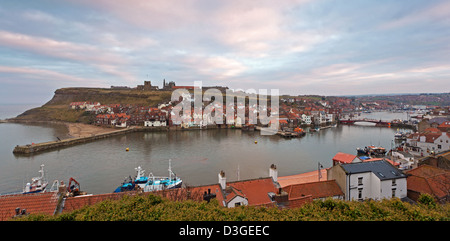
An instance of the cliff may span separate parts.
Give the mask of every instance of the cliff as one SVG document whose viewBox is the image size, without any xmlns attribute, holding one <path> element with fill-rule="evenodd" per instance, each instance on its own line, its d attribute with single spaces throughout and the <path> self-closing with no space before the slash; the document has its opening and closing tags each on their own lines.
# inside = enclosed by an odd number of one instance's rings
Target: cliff
<svg viewBox="0 0 450 241">
<path fill-rule="evenodd" d="M 93 102 L 99 102 L 102 104 L 127 104 L 149 106 L 155 106 L 159 103 L 170 101 L 171 93 L 170 91 L 158 91 L 127 89 L 114 89 L 92 88 L 64 88 L 60 89 L 57 89 L 52 99 L 42 106 L 40 107 L 28 110 L 13 119 L 15 121 L 53 121 L 76 122 L 80 122 L 89 123 L 93 117 L 81 110 L 73 110 L 69 108 L 69 103 L 74 102 L 86 101 Z"/>
</svg>

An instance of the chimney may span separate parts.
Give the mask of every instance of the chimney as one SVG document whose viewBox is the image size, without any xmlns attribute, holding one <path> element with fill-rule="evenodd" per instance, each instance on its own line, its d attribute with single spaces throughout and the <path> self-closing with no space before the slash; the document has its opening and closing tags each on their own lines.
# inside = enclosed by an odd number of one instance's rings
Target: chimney
<svg viewBox="0 0 450 241">
<path fill-rule="evenodd" d="M 222 190 L 226 189 L 226 180 L 225 173 L 222 169 L 221 171 L 218 175 L 219 181 L 220 187 L 221 185 Z"/>
<path fill-rule="evenodd" d="M 277 169 L 275 164 L 272 164 L 270 167 L 269 172 L 269 176 L 272 177 L 273 181 L 276 182 L 277 182 L 277 180 L 278 174 Z"/>
<path fill-rule="evenodd" d="M 61 181 L 59 186 L 58 187 L 58 193 L 64 195 L 65 195 L 66 191 L 67 193 L 67 188 L 64 183 L 65 182 Z"/>
</svg>

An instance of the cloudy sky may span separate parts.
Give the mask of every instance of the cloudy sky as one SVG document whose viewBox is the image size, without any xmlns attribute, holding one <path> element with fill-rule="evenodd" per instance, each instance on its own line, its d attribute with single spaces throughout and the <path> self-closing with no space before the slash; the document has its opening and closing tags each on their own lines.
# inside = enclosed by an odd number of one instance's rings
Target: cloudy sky
<svg viewBox="0 0 450 241">
<path fill-rule="evenodd" d="M 450 0 L 369 1 L 287 0 L 280 1 L 208 0 L 132 0 L 116 1 L 106 0 L 30 1 L 2 0 L 0 4 L 0 103 L 15 103 L 46 102 L 52 97 L 55 89 L 65 87 L 108 87 L 112 85 L 125 85 L 133 87 L 145 80 L 151 80 L 153 84 L 161 86 L 164 78 L 168 81 L 174 81 L 179 85 L 193 85 L 195 81 L 202 80 L 204 85 L 220 85 L 244 89 L 279 89 L 281 94 L 300 94 L 341 95 L 391 93 L 450 92 Z"/>
</svg>

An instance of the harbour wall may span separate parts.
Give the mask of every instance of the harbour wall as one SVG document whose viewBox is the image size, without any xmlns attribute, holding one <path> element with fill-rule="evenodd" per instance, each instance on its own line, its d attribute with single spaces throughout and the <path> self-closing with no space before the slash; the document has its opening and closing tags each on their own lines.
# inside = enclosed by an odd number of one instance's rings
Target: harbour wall
<svg viewBox="0 0 450 241">
<path fill-rule="evenodd" d="M 135 131 L 134 127 L 121 130 L 116 130 L 109 132 L 90 136 L 84 137 L 71 138 L 62 140 L 46 142 L 42 143 L 29 144 L 20 146 L 18 145 L 14 148 L 13 153 L 16 154 L 32 154 L 48 150 L 75 145 L 106 138 L 109 137 L 133 132 Z"/>
<path fill-rule="evenodd" d="M 186 129 L 179 127 L 130 127 L 125 129 L 115 130 L 105 133 L 99 134 L 83 137 L 79 137 L 60 140 L 56 141 L 52 141 L 40 143 L 35 143 L 24 145 L 18 145 L 14 148 L 13 153 L 20 155 L 25 155 L 34 154 L 50 150 L 72 146 L 110 137 L 129 133 L 138 132 L 152 132 L 175 131 L 198 130 L 201 128 L 190 128 Z M 218 127 L 209 126 L 204 129 L 214 129 Z"/>
</svg>

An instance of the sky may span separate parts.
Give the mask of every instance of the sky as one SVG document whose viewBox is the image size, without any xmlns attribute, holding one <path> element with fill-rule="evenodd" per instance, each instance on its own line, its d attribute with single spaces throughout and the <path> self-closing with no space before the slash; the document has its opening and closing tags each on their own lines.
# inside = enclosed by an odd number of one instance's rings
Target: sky
<svg viewBox="0 0 450 241">
<path fill-rule="evenodd" d="M 127 0 L 122 1 L 100 0 L 41 0 L 19 1 L 1 0 L 0 8 L 0 103 L 44 103 L 51 99 L 56 89 L 66 87 L 86 87 L 135 86 L 147 80 L 161 87 L 163 80 L 175 81 L 177 85 L 194 85 L 194 81 L 202 81 L 204 86 L 219 85 L 235 89 L 279 89 L 279 94 L 302 95 L 345 95 L 403 93 L 441 93 L 450 91 L 450 1 L 417 0 L 399 1 L 348 0 L 342 1 L 316 0 L 251 1 L 241 0 L 218 1 L 214 0 Z"/>
</svg>

